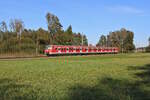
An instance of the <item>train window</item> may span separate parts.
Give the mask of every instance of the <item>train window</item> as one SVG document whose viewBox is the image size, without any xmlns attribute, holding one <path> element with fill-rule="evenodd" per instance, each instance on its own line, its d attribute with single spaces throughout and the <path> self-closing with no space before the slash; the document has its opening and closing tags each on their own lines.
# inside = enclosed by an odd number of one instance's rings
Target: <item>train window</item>
<svg viewBox="0 0 150 100">
<path fill-rule="evenodd" d="M 54 49 L 57 51 L 57 48 Z"/>
<path fill-rule="evenodd" d="M 59 51 L 62 49 L 58 48 Z"/>
<path fill-rule="evenodd" d="M 70 48 L 67 48 L 67 52 L 69 49 Z"/>
<path fill-rule="evenodd" d="M 52 46 L 51 45 L 47 45 L 46 48 L 47 49 L 52 49 Z"/>
</svg>

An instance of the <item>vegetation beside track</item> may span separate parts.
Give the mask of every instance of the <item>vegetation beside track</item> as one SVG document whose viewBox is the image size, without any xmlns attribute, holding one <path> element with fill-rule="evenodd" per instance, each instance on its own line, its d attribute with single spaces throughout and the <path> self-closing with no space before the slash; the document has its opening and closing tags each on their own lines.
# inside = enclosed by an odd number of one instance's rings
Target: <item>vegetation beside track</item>
<svg viewBox="0 0 150 100">
<path fill-rule="evenodd" d="M 150 58 L 150 54 L 146 53 L 141 54 L 123 54 L 113 55 L 79 56 L 71 56 L 63 57 L 47 58 L 31 59 L 17 60 L 19 59 L 14 60 L 10 60 L 0 61 L 0 100 L 23 100 L 21 99 L 29 100 L 27 99 L 36 100 L 94 100 L 149 100 L 150 98 Z"/>
</svg>

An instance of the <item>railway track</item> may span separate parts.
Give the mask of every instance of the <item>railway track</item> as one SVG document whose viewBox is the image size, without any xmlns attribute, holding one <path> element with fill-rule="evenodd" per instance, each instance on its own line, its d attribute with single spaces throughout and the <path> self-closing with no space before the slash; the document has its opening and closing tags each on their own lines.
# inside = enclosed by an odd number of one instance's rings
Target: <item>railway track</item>
<svg viewBox="0 0 150 100">
<path fill-rule="evenodd" d="M 27 59 L 32 59 L 45 58 L 53 58 L 60 57 L 73 56 L 78 56 L 76 55 L 53 55 L 49 56 L 43 55 L 39 55 L 41 56 L 6 56 L 0 57 L 0 60 L 16 60 L 20 59 L 18 60 Z M 81 55 L 77 55 L 80 56 L 81 56 Z M 87 54 L 86 56 L 88 56 Z M 84 55 L 84 56 L 85 56 L 86 55 Z M 83 56 L 83 55 L 82 55 L 82 56 Z"/>
<path fill-rule="evenodd" d="M 24 56 L 19 56 L 15 57 L 17 56 L 13 56 L 7 57 L 9 56 L 5 57 L 0 57 L 0 61 L 3 60 L 19 60 L 30 59 L 34 59 L 47 58 L 54 58 L 63 57 L 76 56 L 81 56 L 85 57 L 90 56 L 98 56 L 103 55 L 103 56 L 108 54 L 89 54 L 87 55 L 54 55 L 48 56 L 44 55 L 34 56 L 28 56 L 22 57 Z M 112 55 L 114 55 L 113 53 Z M 111 55 L 111 54 L 110 53 L 110 55 Z M 115 55 L 116 55 L 116 54 L 115 53 Z"/>
<path fill-rule="evenodd" d="M 25 57 L 21 56 L 10 56 L 4 57 L 0 57 L 0 60 L 7 60 L 20 59 L 27 59 L 40 58 L 50 58 L 44 55 L 39 55 L 41 56 L 23 56 Z"/>
</svg>

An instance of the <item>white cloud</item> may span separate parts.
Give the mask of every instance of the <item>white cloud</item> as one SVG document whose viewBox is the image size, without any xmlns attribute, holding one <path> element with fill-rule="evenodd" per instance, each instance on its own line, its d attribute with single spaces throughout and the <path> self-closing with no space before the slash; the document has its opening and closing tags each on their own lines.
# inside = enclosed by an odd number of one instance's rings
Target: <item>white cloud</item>
<svg viewBox="0 0 150 100">
<path fill-rule="evenodd" d="M 114 6 L 110 7 L 107 7 L 108 10 L 114 13 L 120 13 L 123 14 L 121 13 L 126 14 L 140 14 L 140 15 L 144 14 L 144 11 L 133 7 L 127 6 Z"/>
</svg>

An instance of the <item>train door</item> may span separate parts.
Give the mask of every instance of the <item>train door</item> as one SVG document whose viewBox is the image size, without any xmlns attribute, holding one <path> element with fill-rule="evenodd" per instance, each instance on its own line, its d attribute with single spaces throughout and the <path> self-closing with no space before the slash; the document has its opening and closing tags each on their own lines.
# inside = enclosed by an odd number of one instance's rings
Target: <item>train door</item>
<svg viewBox="0 0 150 100">
<path fill-rule="evenodd" d="M 76 53 L 76 48 L 74 47 L 73 49 L 73 53 Z"/>
<path fill-rule="evenodd" d="M 78 48 L 80 47 L 76 48 L 76 53 L 80 53 L 80 48 Z"/>
<path fill-rule="evenodd" d="M 86 48 L 82 48 L 82 53 L 86 53 Z"/>
<path fill-rule="evenodd" d="M 61 48 L 58 48 L 58 53 L 61 53 Z"/>
<path fill-rule="evenodd" d="M 55 50 L 52 52 L 57 53 L 58 53 L 58 48 L 57 47 L 53 49 Z"/>
<path fill-rule="evenodd" d="M 84 48 L 80 47 L 80 53 L 83 53 L 82 49 Z"/>
<path fill-rule="evenodd" d="M 66 53 L 69 53 L 69 48 L 67 47 L 66 49 Z"/>
<path fill-rule="evenodd" d="M 89 48 L 89 53 L 92 53 L 92 48 Z"/>
<path fill-rule="evenodd" d="M 73 48 L 71 46 L 69 49 L 69 53 L 73 53 Z"/>
<path fill-rule="evenodd" d="M 61 48 L 61 53 L 64 53 L 64 48 Z"/>
</svg>

